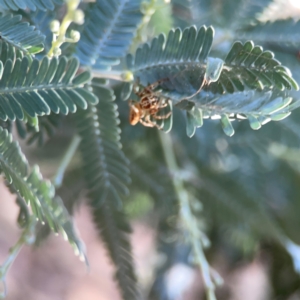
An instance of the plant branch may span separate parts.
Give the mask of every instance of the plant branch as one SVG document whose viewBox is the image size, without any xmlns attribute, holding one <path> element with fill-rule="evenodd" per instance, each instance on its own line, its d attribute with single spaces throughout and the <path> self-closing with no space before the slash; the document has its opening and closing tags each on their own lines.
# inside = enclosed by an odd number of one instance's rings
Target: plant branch
<svg viewBox="0 0 300 300">
<path fill-rule="evenodd" d="M 130 71 L 119 71 L 103 70 L 99 70 L 93 69 L 91 71 L 93 78 L 102 78 L 109 79 L 126 82 L 133 81 L 134 79 L 133 73 Z"/>
<path fill-rule="evenodd" d="M 161 142 L 167 166 L 168 166 L 169 170 L 172 175 L 173 184 L 177 195 L 180 207 L 180 217 L 185 230 L 188 232 L 188 238 L 191 244 L 195 259 L 196 264 L 199 266 L 201 271 L 206 290 L 207 300 L 216 300 L 215 291 L 215 282 L 219 280 L 218 276 L 214 276 L 214 273 L 209 264 L 205 256 L 203 248 L 205 240 L 204 238 L 205 236 L 199 229 L 197 225 L 197 220 L 194 215 L 191 208 L 190 197 L 186 190 L 182 181 L 179 177 L 174 175 L 179 171 L 177 166 L 175 154 L 172 145 L 172 141 L 170 135 L 159 132 L 159 135 Z"/>
<path fill-rule="evenodd" d="M 2 282 L 3 286 L 3 290 L 0 294 L 0 298 L 2 299 L 6 297 L 7 292 L 5 279 L 8 272 L 11 266 L 15 260 L 24 244 L 30 245 L 34 243 L 35 238 L 35 234 L 36 218 L 32 216 L 29 221 L 27 226 L 24 230 L 21 236 L 15 245 L 10 249 L 8 258 L 6 260 L 2 265 L 0 268 L 0 282 Z"/>
<path fill-rule="evenodd" d="M 56 187 L 54 188 L 59 188 L 62 184 L 65 172 L 77 149 L 81 141 L 81 138 L 77 135 L 75 135 L 72 140 L 65 154 L 62 159 L 58 169 L 55 175 L 52 180 L 53 184 Z"/>
<path fill-rule="evenodd" d="M 61 24 L 59 24 L 58 20 L 54 20 L 50 25 L 51 29 L 53 33 L 53 39 L 51 48 L 48 53 L 49 57 L 55 56 L 59 56 L 61 53 L 60 46 L 65 42 L 73 43 L 77 42 L 80 38 L 79 32 L 75 31 L 71 31 L 69 39 L 66 34 L 69 27 L 72 22 L 79 24 L 82 24 L 84 21 L 84 17 L 83 13 L 80 9 L 76 9 L 80 3 L 80 0 L 66 0 L 67 8 L 67 12 L 63 19 Z"/>
</svg>

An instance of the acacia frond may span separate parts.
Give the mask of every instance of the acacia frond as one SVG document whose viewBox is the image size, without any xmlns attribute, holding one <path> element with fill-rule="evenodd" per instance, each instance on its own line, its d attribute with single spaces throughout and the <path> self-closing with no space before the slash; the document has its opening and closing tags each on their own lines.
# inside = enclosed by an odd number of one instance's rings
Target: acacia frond
<svg viewBox="0 0 300 300">
<path fill-rule="evenodd" d="M 198 32 L 192 27 L 186 29 L 181 38 L 181 29 L 171 31 L 166 42 L 162 34 L 151 42 L 151 46 L 145 44 L 137 50 L 135 58 L 129 55 L 127 60 L 129 69 L 133 71 L 135 78 L 144 86 L 160 80 L 160 89 L 156 92 L 163 97 L 170 98 L 175 106 L 187 110 L 187 134 L 192 137 L 196 127 L 201 127 L 203 123 L 203 117 L 209 117 L 220 116 L 222 126 L 226 134 L 230 136 L 235 132 L 229 120 L 239 114 L 249 119 L 252 128 L 257 129 L 270 120 L 280 120 L 289 115 L 291 110 L 295 108 L 298 104 L 289 105 L 292 100 L 286 90 L 294 89 L 298 91 L 298 85 L 291 75 L 290 70 L 280 64 L 280 62 L 274 59 L 274 54 L 269 51 L 263 51 L 262 47 L 256 46 L 250 41 L 243 44 L 237 41 L 232 47 L 224 61 L 218 58 L 208 57 L 213 37 L 213 29 L 202 26 Z"/>
<path fill-rule="evenodd" d="M 81 197 L 85 188 L 84 179 L 81 177 L 82 173 L 81 166 L 77 168 L 73 169 L 66 173 L 63 180 L 63 185 L 56 190 L 56 194 L 62 199 L 64 207 L 66 208 L 69 214 L 73 216 L 75 210 L 79 205 L 83 197 Z M 43 225 L 38 225 L 36 232 L 36 236 L 35 245 L 40 245 L 48 237 L 51 232 L 49 226 Z"/>
<path fill-rule="evenodd" d="M 140 83 L 145 86 L 162 79 L 168 79 L 162 83 L 167 90 L 175 90 L 183 96 L 190 96 L 198 91 L 204 78 L 206 67 L 205 62 L 212 46 L 214 31 L 212 27 L 201 27 L 198 31 L 194 27 L 186 28 L 183 32 L 179 28 L 170 31 L 167 38 L 162 34 L 153 39 L 150 46 L 146 43 L 136 51 L 135 57 L 129 54 L 127 57 L 127 65 L 129 69 L 133 71 L 135 78 L 140 80 Z"/>
<path fill-rule="evenodd" d="M 237 1 L 233 0 L 224 0 L 216 2 L 209 0 L 173 0 L 172 4 L 174 8 L 175 16 L 184 20 L 187 25 L 195 24 L 198 25 L 209 24 L 224 28 L 238 28 L 252 20 L 255 20 L 273 0 L 241 0 Z"/>
<path fill-rule="evenodd" d="M 234 133 L 233 125 L 230 123 L 235 120 L 248 119 L 249 122 L 252 129 L 256 130 L 261 128 L 261 126 L 271 121 L 278 121 L 282 120 L 290 115 L 292 110 L 300 106 L 299 100 L 288 96 L 286 93 L 280 92 L 274 92 L 270 90 L 264 90 L 260 92 L 251 90 L 240 92 L 236 92 L 232 94 L 215 94 L 210 92 L 202 91 L 190 101 L 186 100 L 181 101 L 176 107 L 187 110 L 187 122 L 186 127 L 188 136 L 193 136 L 197 127 L 203 126 L 203 119 L 209 118 L 216 119 L 220 119 L 224 131 L 228 136 L 232 136 Z"/>
<path fill-rule="evenodd" d="M 195 23 L 195 16 L 199 16 L 199 18 L 203 17 L 202 13 L 199 10 L 199 8 L 197 4 L 195 6 L 195 1 L 185 0 L 172 0 L 171 3 L 173 12 L 173 16 L 175 20 L 175 24 L 181 28 L 182 28 L 181 25 L 185 24 L 184 28 L 185 27 L 192 24 L 190 23 Z M 205 19 L 203 23 L 204 25 L 205 21 Z"/>
<path fill-rule="evenodd" d="M 296 21 L 292 19 L 286 20 L 278 20 L 271 22 L 269 21 L 265 23 L 258 23 L 254 25 L 249 26 L 237 31 L 235 35 L 240 39 L 248 40 L 250 39 L 255 41 L 261 43 L 271 46 L 283 47 L 284 46 L 293 46 L 298 50 L 300 46 L 300 21 Z"/>
<path fill-rule="evenodd" d="M 240 42 L 235 42 L 225 60 L 224 66 L 218 82 L 211 84 L 210 89 L 213 92 L 217 92 L 221 94 L 225 91 L 231 93 L 237 90 L 242 92 L 247 87 L 251 89 L 256 89 L 261 90 L 265 88 L 275 88 L 282 91 L 285 89 L 289 90 L 293 88 L 297 91 L 299 89 L 298 85 L 292 77 L 290 70 L 280 64 L 281 63 L 274 58 L 274 54 L 270 51 L 263 51 L 262 47 L 254 45 L 252 41 L 249 41 L 244 44 Z"/>
<path fill-rule="evenodd" d="M 227 5 L 226 1 L 224 2 L 223 6 L 227 13 L 224 18 L 228 17 L 227 24 L 228 26 L 234 29 L 238 29 L 247 24 L 257 22 L 257 19 L 262 16 L 268 5 L 275 1 L 273 0 L 242 0 L 238 2 L 231 0 L 227 0 L 227 2 L 229 1 L 231 5 Z"/>
<path fill-rule="evenodd" d="M 112 90 L 104 86 L 98 85 L 94 87 L 94 93 L 100 97 L 98 105 L 91 107 L 84 111 L 80 110 L 76 119 L 79 133 L 82 139 L 80 146 L 83 163 L 83 170 L 89 193 L 90 203 L 94 217 L 94 221 L 100 232 L 101 236 L 107 247 L 109 254 L 117 268 L 116 277 L 123 295 L 123 299 L 130 300 L 137 299 L 136 281 L 133 264 L 131 256 L 131 249 L 128 236 L 127 235 L 130 231 L 130 227 L 126 219 L 122 210 L 122 196 L 128 194 L 127 186 L 130 180 L 129 175 L 128 162 L 121 150 L 118 114 L 116 110 L 117 106 L 113 103 L 114 97 Z"/>
<path fill-rule="evenodd" d="M 21 59 L 24 57 L 24 53 L 20 50 L 12 45 L 0 39 L 0 61 L 3 62 L 4 62 L 9 59 L 13 61 L 14 61 L 18 58 Z"/>
<path fill-rule="evenodd" d="M 256 22 L 257 18 L 261 16 L 266 8 L 271 3 L 275 0 L 242 0 L 238 1 L 230 0 L 225 0 L 220 3 L 219 9 L 215 9 L 214 4 L 210 1 L 210 9 L 211 15 L 214 20 L 214 23 L 233 29 L 238 29 L 245 25 L 251 22 Z"/>
<path fill-rule="evenodd" d="M 25 125 L 24 122 L 17 119 L 16 122 L 16 127 L 18 134 L 22 139 L 26 139 L 27 144 L 31 144 L 37 141 L 38 146 L 43 146 L 46 139 L 52 137 L 56 133 L 56 129 L 61 125 L 64 116 L 51 113 L 50 115 L 46 116 L 42 116 L 38 118 L 38 132 L 36 126 L 28 122 L 27 121 Z"/>
<path fill-rule="evenodd" d="M 84 259 L 85 256 L 81 241 L 80 241 L 75 232 L 73 226 L 72 221 L 60 198 L 55 197 L 55 191 L 54 187 L 50 182 L 43 179 L 38 167 L 36 165 L 29 173 L 29 165 L 17 142 L 13 142 L 12 135 L 0 127 L 0 170 L 4 175 L 8 183 L 19 196 L 22 197 L 31 208 L 34 216 L 42 222 L 46 222 L 54 232 L 60 232 L 66 237 L 79 255 Z"/>
<path fill-rule="evenodd" d="M 14 63 L 11 59 L 6 60 L 4 67 L 0 61 L 0 118 L 4 120 L 8 119 L 13 120 L 17 119 L 24 120 L 24 111 L 28 116 L 33 117 L 50 114 L 51 111 L 55 113 L 68 114 L 69 112 L 74 113 L 78 106 L 84 109 L 87 107 L 87 103 L 95 104 L 97 101 L 96 97 L 83 85 L 90 80 L 90 75 L 88 71 L 80 74 L 75 77 L 79 64 L 77 59 L 68 59 L 64 57 L 50 59 L 46 56 L 41 61 L 34 59 L 31 63 L 27 56 L 21 59 L 17 59 Z"/>
<path fill-rule="evenodd" d="M 46 37 L 44 43 L 45 49 L 45 53 L 46 51 L 47 53 L 51 46 L 53 38 L 53 33 L 51 32 L 50 27 L 51 21 L 59 18 L 56 11 L 52 11 L 48 10 L 46 11 L 40 10 L 38 10 L 34 12 L 33 11 L 25 12 L 25 19 L 30 19 L 32 24 Z"/>
<path fill-rule="evenodd" d="M 87 17 L 81 34 L 81 38 L 77 46 L 76 54 L 83 65 L 95 65 L 96 68 L 105 68 L 119 63 L 119 58 L 124 57 L 134 35 L 137 27 L 142 18 L 142 15 L 140 11 L 141 0 L 97 0 L 96 3 L 92 4 L 89 11 L 87 13 Z"/>
<path fill-rule="evenodd" d="M 284 233 L 279 223 L 270 213 L 267 207 L 261 203 L 263 197 L 259 190 L 252 193 L 253 189 L 243 185 L 236 179 L 223 174 L 219 174 L 203 167 L 202 172 L 203 184 L 198 194 L 203 195 L 202 200 L 205 211 L 213 216 L 215 221 L 224 224 L 229 228 L 234 228 L 238 224 L 244 224 L 244 227 L 248 228 L 249 233 L 256 235 L 264 236 L 269 238 L 271 237 L 281 244 Z M 246 180 L 251 180 L 247 175 Z M 230 190 L 225 188 L 231 186 Z M 242 178 L 244 174 L 240 174 Z"/>
<path fill-rule="evenodd" d="M 274 59 L 274 54 L 269 51 L 263 51 L 262 47 L 256 46 L 250 41 L 244 44 L 237 42 L 233 45 L 225 60 L 207 57 L 209 53 L 213 39 L 213 29 L 203 26 L 197 32 L 195 27 L 191 27 L 184 30 L 183 35 L 180 29 L 171 30 L 166 41 L 163 35 L 160 36 L 152 41 L 151 46 L 145 44 L 136 51 L 135 59 L 130 54 L 127 59 L 128 68 L 133 71 L 135 78 L 139 79 L 141 84 L 145 86 L 160 80 L 164 80 L 160 85 L 164 90 L 175 91 L 178 93 L 178 99 L 190 98 L 199 91 L 204 83 L 212 92 L 217 92 L 221 94 L 225 92 L 232 93 L 236 91 L 242 91 L 247 88 L 261 90 L 266 87 L 272 88 L 275 86 L 280 90 L 293 88 L 298 89 L 298 85 L 292 78 L 289 70 L 281 65 L 278 61 Z"/>
<path fill-rule="evenodd" d="M 21 22 L 23 16 L 19 15 L 14 16 L 9 14 L 8 15 L 0 16 L 0 35 L 2 40 L 10 44 L 26 54 L 34 54 L 42 51 L 44 47 L 43 43 L 46 37 L 39 32 L 41 31 L 35 30 L 35 26 L 31 26 L 26 22 Z"/>
<path fill-rule="evenodd" d="M 55 4 L 61 5 L 65 2 L 62 0 L 46 0 L 48 1 L 42 0 L 17 0 L 19 1 L 13 0 L 0 0 L 0 9 L 5 10 L 11 10 L 16 11 L 19 9 L 24 9 L 22 10 L 29 9 L 33 11 L 37 9 L 44 10 L 52 10 L 55 8 Z"/>
</svg>

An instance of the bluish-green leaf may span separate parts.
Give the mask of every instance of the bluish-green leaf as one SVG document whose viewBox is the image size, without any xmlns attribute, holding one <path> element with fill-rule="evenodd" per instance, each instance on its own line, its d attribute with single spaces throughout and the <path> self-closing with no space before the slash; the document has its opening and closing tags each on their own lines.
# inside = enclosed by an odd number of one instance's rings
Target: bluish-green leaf
<svg viewBox="0 0 300 300">
<path fill-rule="evenodd" d="M 97 68 L 106 68 L 119 63 L 119 58 L 124 57 L 139 23 L 142 19 L 142 15 L 140 11 L 141 0 L 98 0 L 91 5 L 81 32 L 81 37 L 76 50 L 76 54 L 78 57 L 81 64 L 86 65 L 93 65 Z"/>
<path fill-rule="evenodd" d="M 0 16 L 0 26 L 1 40 L 6 42 L 17 49 L 25 54 L 34 54 L 42 51 L 44 47 L 43 44 L 45 37 L 37 30 L 35 30 L 34 26 L 30 26 L 28 22 L 21 22 L 22 16 L 18 15 L 13 16 L 9 14 L 7 15 Z"/>
<path fill-rule="evenodd" d="M 21 59 L 17 59 L 15 62 L 9 59 L 5 63 L 4 69 L 0 78 L 0 106 L 6 115 L 1 117 L 5 119 L 15 120 L 15 118 L 24 119 L 23 109 L 30 117 L 48 115 L 52 112 L 66 114 L 69 112 L 74 113 L 78 106 L 85 109 L 89 103 L 93 104 L 97 104 L 97 99 L 89 89 L 88 84 L 90 77 L 89 72 L 84 72 L 77 76 L 76 75 L 79 65 L 76 59 L 69 60 L 65 57 L 49 59 L 48 57 L 44 57 L 41 61 L 34 59 L 31 63 L 27 56 Z"/>
</svg>

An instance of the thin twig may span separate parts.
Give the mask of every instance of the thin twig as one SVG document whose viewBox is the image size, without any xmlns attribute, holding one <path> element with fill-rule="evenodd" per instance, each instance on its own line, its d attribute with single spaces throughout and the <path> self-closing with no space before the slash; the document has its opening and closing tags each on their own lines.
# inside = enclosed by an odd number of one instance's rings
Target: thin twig
<svg viewBox="0 0 300 300">
<path fill-rule="evenodd" d="M 177 176 L 172 176 L 173 183 L 178 199 L 180 207 L 180 215 L 183 223 L 189 235 L 189 239 L 191 243 L 192 248 L 195 257 L 195 261 L 200 268 L 205 286 L 206 290 L 207 300 L 216 300 L 215 291 L 215 285 L 212 278 L 212 274 L 210 266 L 205 256 L 202 245 L 201 239 L 201 235 L 197 226 L 197 221 L 191 209 L 190 201 L 189 196 L 187 192 L 181 179 Z M 160 132 L 159 131 L 159 135 L 165 158 L 169 170 L 173 175 L 179 172 L 172 144 L 171 135 Z"/>
<path fill-rule="evenodd" d="M 58 169 L 55 175 L 52 180 L 53 185 L 54 183 L 55 188 L 59 188 L 62 184 L 65 172 L 77 149 L 81 141 L 81 138 L 77 135 L 75 135 L 72 140 L 65 154 L 62 159 Z"/>
<path fill-rule="evenodd" d="M 91 71 L 93 78 L 100 78 L 109 79 L 126 82 L 129 82 L 134 80 L 134 77 L 132 72 L 127 70 L 128 71 L 122 71 L 104 70 L 99 70 L 93 69 Z"/>
<path fill-rule="evenodd" d="M 2 265 L 0 268 L 0 282 L 2 282 L 3 286 L 3 290 L 0 294 L 0 298 L 2 299 L 6 297 L 7 292 L 5 280 L 8 272 L 11 266 L 15 260 L 24 244 L 26 244 L 30 245 L 34 242 L 35 238 L 35 233 L 36 219 L 33 215 L 28 223 L 27 227 L 23 231 L 21 236 L 15 245 L 10 249 L 8 258 L 6 260 Z"/>
</svg>

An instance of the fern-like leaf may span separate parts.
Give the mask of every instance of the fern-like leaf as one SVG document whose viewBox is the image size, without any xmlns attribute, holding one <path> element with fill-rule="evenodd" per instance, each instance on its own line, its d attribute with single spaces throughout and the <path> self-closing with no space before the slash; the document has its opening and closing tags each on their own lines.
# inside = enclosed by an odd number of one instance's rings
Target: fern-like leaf
<svg viewBox="0 0 300 300">
<path fill-rule="evenodd" d="M 18 49 L 26 54 L 34 54 L 42 51 L 44 47 L 43 44 L 45 37 L 37 29 L 36 31 L 34 26 L 30 26 L 28 22 L 21 22 L 22 16 L 18 15 L 13 16 L 9 14 L 8 15 L 0 16 L 0 25 L 1 39 L 5 41 Z"/>
<path fill-rule="evenodd" d="M 256 42 L 265 44 L 269 46 L 275 46 L 279 47 L 288 46 L 292 46 L 298 50 L 300 46 L 300 21 L 296 21 L 292 19 L 286 20 L 277 20 L 273 22 L 259 23 L 243 28 L 236 33 L 239 39 L 249 40 L 250 39 Z"/>
<path fill-rule="evenodd" d="M 153 40 L 150 47 L 147 43 L 136 51 L 135 59 L 129 54 L 127 61 L 129 69 L 133 71 L 136 78 L 145 86 L 159 80 L 165 80 L 161 83 L 161 87 L 166 90 L 176 91 L 178 94 L 178 99 L 190 98 L 207 85 L 212 92 L 221 94 L 225 92 L 232 93 L 237 90 L 242 91 L 246 88 L 261 90 L 266 87 L 273 88 L 275 84 L 279 90 L 295 88 L 298 89 L 298 85 L 292 78 L 289 70 L 281 65 L 278 61 L 274 59 L 274 54 L 269 51 L 265 51 L 260 47 L 255 45 L 250 41 L 244 44 L 236 42 L 223 62 L 221 59 L 208 57 L 209 52 L 212 44 L 214 31 L 211 27 L 207 28 L 203 25 L 197 33 L 196 27 L 191 27 L 184 30 L 183 35 L 180 29 L 171 30 L 166 41 L 163 34 Z"/>
<path fill-rule="evenodd" d="M 145 44 L 141 47 L 137 49 L 135 58 L 131 55 L 127 56 L 127 67 L 134 72 L 135 78 L 139 78 L 141 84 L 146 85 L 149 83 L 153 83 L 161 79 L 169 79 L 163 83 L 170 90 L 174 89 L 186 94 L 190 95 L 196 92 L 204 79 L 205 70 L 205 66 L 204 62 L 209 54 L 212 45 L 214 32 L 212 27 L 201 27 L 199 31 L 193 26 L 184 30 L 183 34 L 181 29 L 171 30 L 167 38 L 162 34 L 152 40 L 151 46 Z"/>
<path fill-rule="evenodd" d="M 5 130 L 0 127 L 0 170 L 5 176 L 8 183 L 19 196 L 22 197 L 31 208 L 34 216 L 42 222 L 46 222 L 54 232 L 61 232 L 67 238 L 74 249 L 84 260 L 85 256 L 82 244 L 75 232 L 73 226 L 72 221 L 59 197 L 55 197 L 55 190 L 53 185 L 48 181 L 44 181 L 38 167 L 36 165 L 29 173 L 29 165 L 17 142 L 14 142 L 11 135 Z"/>
<path fill-rule="evenodd" d="M 5 10 L 11 10 L 16 11 L 19 9 L 24 9 L 22 10 L 29 9 L 33 11 L 37 9 L 44 10 L 42 11 L 48 10 L 52 10 L 56 7 L 53 5 L 57 4 L 59 5 L 63 4 L 63 0 L 17 0 L 19 1 L 13 0 L 0 0 L 0 9 Z"/>
<path fill-rule="evenodd" d="M 68 60 L 66 57 L 54 58 L 50 59 L 46 56 L 41 61 L 34 59 L 31 63 L 27 56 L 22 59 L 18 59 L 14 62 L 10 59 L 6 61 L 4 67 L 0 61 L 0 118 L 4 120 L 8 119 L 12 120 L 19 119 L 24 119 L 24 112 L 31 117 L 50 114 L 51 111 L 55 113 L 68 114 L 69 112 L 74 113 L 78 106 L 85 109 L 88 103 L 96 104 L 97 100 L 93 94 L 83 85 L 90 80 L 90 74 L 86 72 L 80 74 L 75 77 L 79 64 L 77 59 L 72 59 Z"/>
<path fill-rule="evenodd" d="M 64 206 L 67 210 L 69 214 L 73 216 L 75 210 L 79 205 L 83 197 L 81 197 L 85 188 L 84 180 L 82 177 L 82 172 L 81 167 L 71 170 L 65 174 L 62 186 L 56 190 L 56 194 L 59 195 L 63 202 Z M 37 227 L 35 244 L 40 245 L 44 241 L 45 241 L 51 232 L 50 226 L 45 225 L 41 225 Z M 20 215 L 22 211 L 22 205 L 18 205 L 21 207 L 20 211 Z"/>
<path fill-rule="evenodd" d="M 172 2 L 176 16 L 185 21 L 187 25 L 197 24 L 196 25 L 210 24 L 222 28 L 232 28 L 234 29 L 239 28 L 249 21 L 255 21 L 258 16 L 262 14 L 264 8 L 268 6 L 273 0 L 241 0 L 237 1 L 233 0 L 213 1 L 209 0 L 174 0 Z"/>
<path fill-rule="evenodd" d="M 262 16 L 265 10 L 274 0 L 242 0 L 237 3 L 236 1 L 232 0 L 228 0 L 223 2 L 223 7 L 226 12 L 223 16 L 225 22 L 227 21 L 228 26 L 234 29 L 238 29 L 247 24 L 252 23 L 256 23 L 258 18 Z"/>
<path fill-rule="evenodd" d="M 120 148 L 120 131 L 118 127 L 119 121 L 117 117 L 116 105 L 113 103 L 114 97 L 112 90 L 103 86 L 95 86 L 94 91 L 100 98 L 99 104 L 84 111 L 80 109 L 79 116 L 76 118 L 78 130 L 82 139 L 80 147 L 83 161 L 83 170 L 89 192 L 90 204 L 93 211 L 94 221 L 99 229 L 102 238 L 106 244 L 110 255 L 117 268 L 116 277 L 123 295 L 123 299 L 130 300 L 137 299 L 136 281 L 131 254 L 131 248 L 127 234 L 130 232 L 130 227 L 122 211 L 122 205 L 121 196 L 128 193 L 127 186 L 129 182 L 129 175 L 128 162 Z"/>
<path fill-rule="evenodd" d="M 298 91 L 298 85 L 292 77 L 290 70 L 280 64 L 280 62 L 274 59 L 274 54 L 269 51 L 263 51 L 262 47 L 258 46 L 254 46 L 253 42 L 249 41 L 245 43 L 236 42 L 232 47 L 225 60 L 223 70 L 217 83 L 212 83 L 210 90 L 222 94 L 224 90 L 230 93 L 236 90 L 243 91 L 246 86 L 252 89 L 257 89 L 261 90 L 264 88 L 271 88 L 275 87 L 280 90 L 288 89 L 289 90 L 293 88 Z"/>
<path fill-rule="evenodd" d="M 287 117 L 291 114 L 291 111 L 300 106 L 299 100 L 288 96 L 283 92 L 273 92 L 270 90 L 264 90 L 260 92 L 253 90 L 249 90 L 241 92 L 236 92 L 232 94 L 215 94 L 211 92 L 202 91 L 194 97 L 191 101 L 187 100 L 182 101 L 176 106 L 186 110 L 187 120 L 186 128 L 188 136 L 193 136 L 197 127 L 203 126 L 203 119 L 209 118 L 216 119 L 220 119 L 221 124 L 225 133 L 229 136 L 234 135 L 234 129 L 232 123 L 233 120 L 248 119 L 249 122 L 252 129 L 256 130 L 261 128 L 261 126 L 271 121 L 279 121 Z"/>
<path fill-rule="evenodd" d="M 45 48 L 45 52 L 47 52 L 51 47 L 52 42 L 53 38 L 53 34 L 50 29 L 50 24 L 52 20 L 57 19 L 59 18 L 56 11 L 52 11 L 48 10 L 46 11 L 38 10 L 34 12 L 32 11 L 27 12 L 23 12 L 24 14 L 24 18 L 26 19 L 30 19 L 32 24 L 46 37 L 44 43 Z"/>
<path fill-rule="evenodd" d="M 135 33 L 135 31 L 142 17 L 140 10 L 141 0 L 97 0 L 91 7 L 88 13 L 88 17 L 84 25 L 78 45 L 76 53 L 82 65 L 95 65 L 96 68 L 105 68 L 119 63 L 119 59 L 125 55 L 128 48 Z"/>
<path fill-rule="evenodd" d="M 226 134 L 230 136 L 234 133 L 230 120 L 238 114 L 248 118 L 253 129 L 257 129 L 270 120 L 280 120 L 289 115 L 291 110 L 298 106 L 295 102 L 290 106 L 292 99 L 285 90 L 293 89 L 298 90 L 298 85 L 291 75 L 290 71 L 275 60 L 272 51 L 263 51 L 262 47 L 256 46 L 250 41 L 244 44 L 236 41 L 224 61 L 218 58 L 208 57 L 213 38 L 213 29 L 202 26 L 198 32 L 194 27 L 188 28 L 182 34 L 180 29 L 172 30 L 165 42 L 163 34 L 152 41 L 151 46 L 146 44 L 137 50 L 135 58 L 129 55 L 127 60 L 129 69 L 133 71 L 136 79 L 144 86 L 160 80 L 161 90 L 156 91 L 159 95 L 172 99 L 174 105 L 187 111 L 187 134 L 192 137 L 197 127 L 202 127 L 204 117 L 220 117 L 222 126 Z"/>
<path fill-rule="evenodd" d="M 21 121 L 17 119 L 16 122 L 16 126 L 18 134 L 20 137 L 27 140 L 27 144 L 31 144 L 37 141 L 38 146 L 42 146 L 47 138 L 51 138 L 56 132 L 57 128 L 61 125 L 64 116 L 51 113 L 49 116 L 43 116 L 38 118 L 38 132 L 36 126 L 34 126 L 28 122 L 25 124 Z"/>
<path fill-rule="evenodd" d="M 21 59 L 24 57 L 24 53 L 22 51 L 8 43 L 0 39 L 0 61 L 3 62 L 4 62 L 9 59 L 13 61 L 14 61 L 18 58 Z"/>
<path fill-rule="evenodd" d="M 274 220 L 270 214 L 260 203 L 255 201 L 251 198 L 246 197 L 247 192 L 242 189 L 240 185 L 237 186 L 233 179 L 224 178 L 225 176 L 216 175 L 213 180 L 207 175 L 210 171 L 205 170 L 205 177 L 203 186 L 200 194 L 204 193 L 205 199 L 203 202 L 205 209 L 209 214 L 213 209 L 213 213 L 217 220 L 226 223 L 228 227 L 235 227 L 242 222 L 243 224 L 247 224 L 251 229 L 252 233 L 256 232 L 263 236 L 270 237 L 280 243 L 283 242 L 279 239 L 283 236 L 283 232 L 278 223 Z M 226 183 L 231 185 L 233 190 L 229 192 L 224 186 Z M 240 198 L 242 192 L 244 196 L 242 204 Z M 247 213 L 245 213 L 245 207 L 247 207 Z"/>
</svg>

